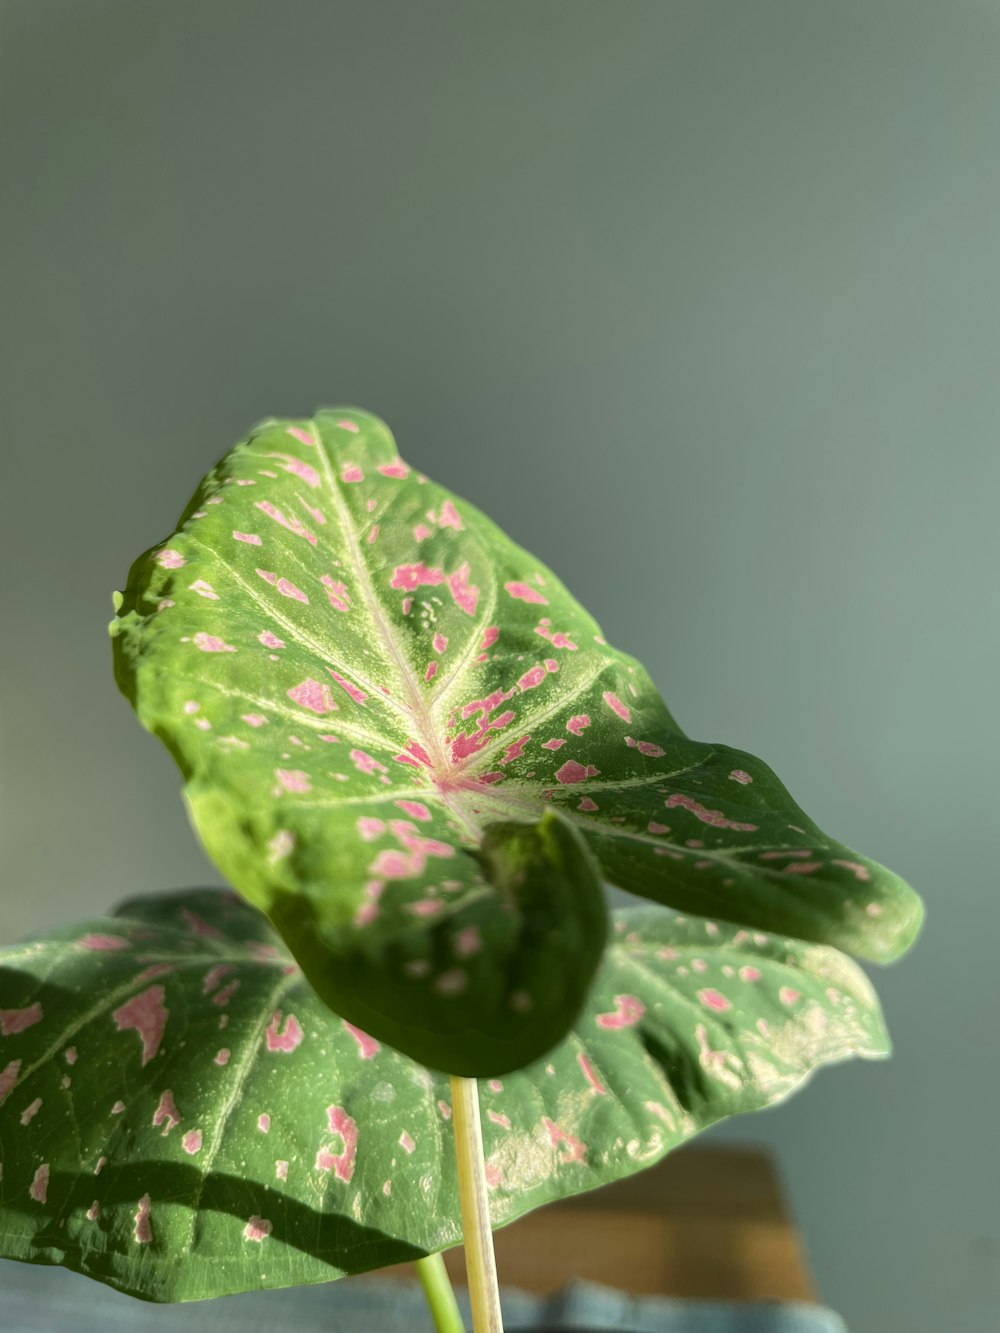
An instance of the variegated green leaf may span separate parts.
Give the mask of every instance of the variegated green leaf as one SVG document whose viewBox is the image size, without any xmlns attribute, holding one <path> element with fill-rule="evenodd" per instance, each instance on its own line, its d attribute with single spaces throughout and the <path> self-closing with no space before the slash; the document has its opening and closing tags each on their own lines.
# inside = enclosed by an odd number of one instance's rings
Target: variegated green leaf
<svg viewBox="0 0 1000 1333">
<path fill-rule="evenodd" d="M 429 1072 L 332 1013 L 312 990 L 263 918 L 232 894 L 192 891 L 127 902 L 111 917 L 49 933 L 0 954 L 0 1254 L 25 1261 L 63 1264 L 145 1299 L 184 1300 L 335 1278 L 450 1247 L 461 1239 L 447 1077 Z M 823 1063 L 888 1052 L 876 998 L 860 969 L 836 951 L 646 907 L 616 912 L 613 936 L 585 1010 L 565 1040 L 533 1067 L 480 1084 L 492 1221 L 500 1227 L 533 1208 L 638 1171 L 719 1118 L 776 1103 Z"/>
<path fill-rule="evenodd" d="M 907 947 L 920 925 L 920 901 L 897 876 L 821 833 L 762 761 L 727 746 L 690 741 L 678 728 L 642 666 L 607 644 L 598 627 L 557 578 L 479 512 L 402 463 L 386 424 L 356 409 L 336 409 L 305 422 L 267 421 L 208 474 L 175 534 L 135 563 L 114 626 L 117 678 L 147 728 L 164 739 L 183 769 L 191 817 L 209 853 L 230 881 L 273 920 L 317 990 L 337 1012 L 430 1066 L 465 1074 L 502 1073 L 542 1054 L 566 1031 L 583 1000 L 605 941 L 599 874 L 630 891 L 673 907 L 828 943 L 873 959 L 890 959 Z"/>
</svg>

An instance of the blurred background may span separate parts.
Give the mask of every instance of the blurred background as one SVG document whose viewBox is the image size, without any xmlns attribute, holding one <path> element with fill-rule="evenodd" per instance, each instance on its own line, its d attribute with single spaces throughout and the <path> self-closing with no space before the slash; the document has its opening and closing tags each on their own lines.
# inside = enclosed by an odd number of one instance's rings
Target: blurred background
<svg viewBox="0 0 1000 1333">
<path fill-rule="evenodd" d="M 828 1070 L 786 1106 L 715 1130 L 715 1137 L 769 1143 L 779 1159 L 822 1295 L 858 1333 L 984 1333 L 999 1326 L 1000 1255 L 995 1137 L 1000 906 L 995 786 L 1000 458 L 1000 4 L 981 1 L 680 0 L 479 4 L 228 0 L 5 0 L 0 5 L 0 376 L 3 380 L 0 724 L 1 942 L 140 892 L 219 881 L 185 823 L 173 761 L 138 725 L 114 687 L 106 623 L 133 556 L 168 533 L 201 474 L 260 417 L 350 402 L 385 416 L 408 460 L 476 503 L 562 575 L 616 643 L 643 659 L 688 734 L 760 753 L 825 829 L 907 876 L 929 904 L 928 927 L 911 957 L 875 974 L 896 1046 L 892 1062 Z"/>
</svg>

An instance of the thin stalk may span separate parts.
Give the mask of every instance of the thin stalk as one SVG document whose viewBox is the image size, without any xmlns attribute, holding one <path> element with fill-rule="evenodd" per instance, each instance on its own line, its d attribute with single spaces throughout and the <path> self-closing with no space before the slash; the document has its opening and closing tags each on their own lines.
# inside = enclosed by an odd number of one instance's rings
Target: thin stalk
<svg viewBox="0 0 1000 1333">
<path fill-rule="evenodd" d="M 473 1333 L 503 1333 L 502 1321 L 490 1219 L 477 1085 L 476 1080 L 452 1075 L 451 1086 L 456 1155 L 467 1274 L 473 1321 Z"/>
<path fill-rule="evenodd" d="M 437 1333 L 466 1333 L 442 1255 L 437 1253 L 418 1260 L 415 1264 L 434 1323 Z"/>
</svg>

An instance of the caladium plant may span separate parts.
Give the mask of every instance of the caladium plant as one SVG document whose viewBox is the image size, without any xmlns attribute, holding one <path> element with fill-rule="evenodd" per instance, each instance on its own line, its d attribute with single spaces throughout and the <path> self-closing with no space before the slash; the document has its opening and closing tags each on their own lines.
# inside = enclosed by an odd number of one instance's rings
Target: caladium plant
<svg viewBox="0 0 1000 1333">
<path fill-rule="evenodd" d="M 5 1156 L 0 1244 L 10 1256 L 67 1264 L 143 1297 L 172 1300 L 336 1276 L 446 1249 L 460 1237 L 453 1159 L 442 1147 L 455 1124 L 466 1239 L 542 1203 L 636 1171 L 717 1118 L 778 1101 L 822 1062 L 888 1051 L 874 992 L 847 954 L 887 962 L 909 947 L 922 920 L 919 899 L 895 874 L 822 833 L 759 758 L 683 735 L 640 663 L 614 648 L 560 580 L 476 510 L 401 461 L 386 423 L 355 408 L 263 424 L 206 476 L 172 536 L 135 562 L 112 625 L 117 680 L 143 722 L 175 755 L 194 829 L 242 901 L 205 894 L 131 902 L 108 920 L 38 939 L 0 956 L 0 1138 Z M 602 880 L 657 903 L 608 916 Z M 482 1080 L 486 1113 L 480 1129 L 471 1080 Z"/>
</svg>

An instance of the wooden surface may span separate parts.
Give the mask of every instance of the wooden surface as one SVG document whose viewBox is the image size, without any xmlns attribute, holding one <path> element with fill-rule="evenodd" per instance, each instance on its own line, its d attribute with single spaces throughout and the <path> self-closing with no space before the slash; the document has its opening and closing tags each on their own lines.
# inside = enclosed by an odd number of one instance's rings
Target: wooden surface
<svg viewBox="0 0 1000 1333">
<path fill-rule="evenodd" d="M 542 1295 L 554 1292 L 576 1277 L 639 1294 L 663 1294 L 691 1298 L 747 1300 L 816 1300 L 798 1236 L 788 1214 L 774 1165 L 768 1155 L 757 1149 L 693 1147 L 675 1152 L 655 1167 L 616 1184 L 536 1211 L 494 1234 L 500 1282 Z M 456 1285 L 465 1285 L 462 1251 L 456 1248 L 445 1255 L 448 1271 Z"/>
</svg>

